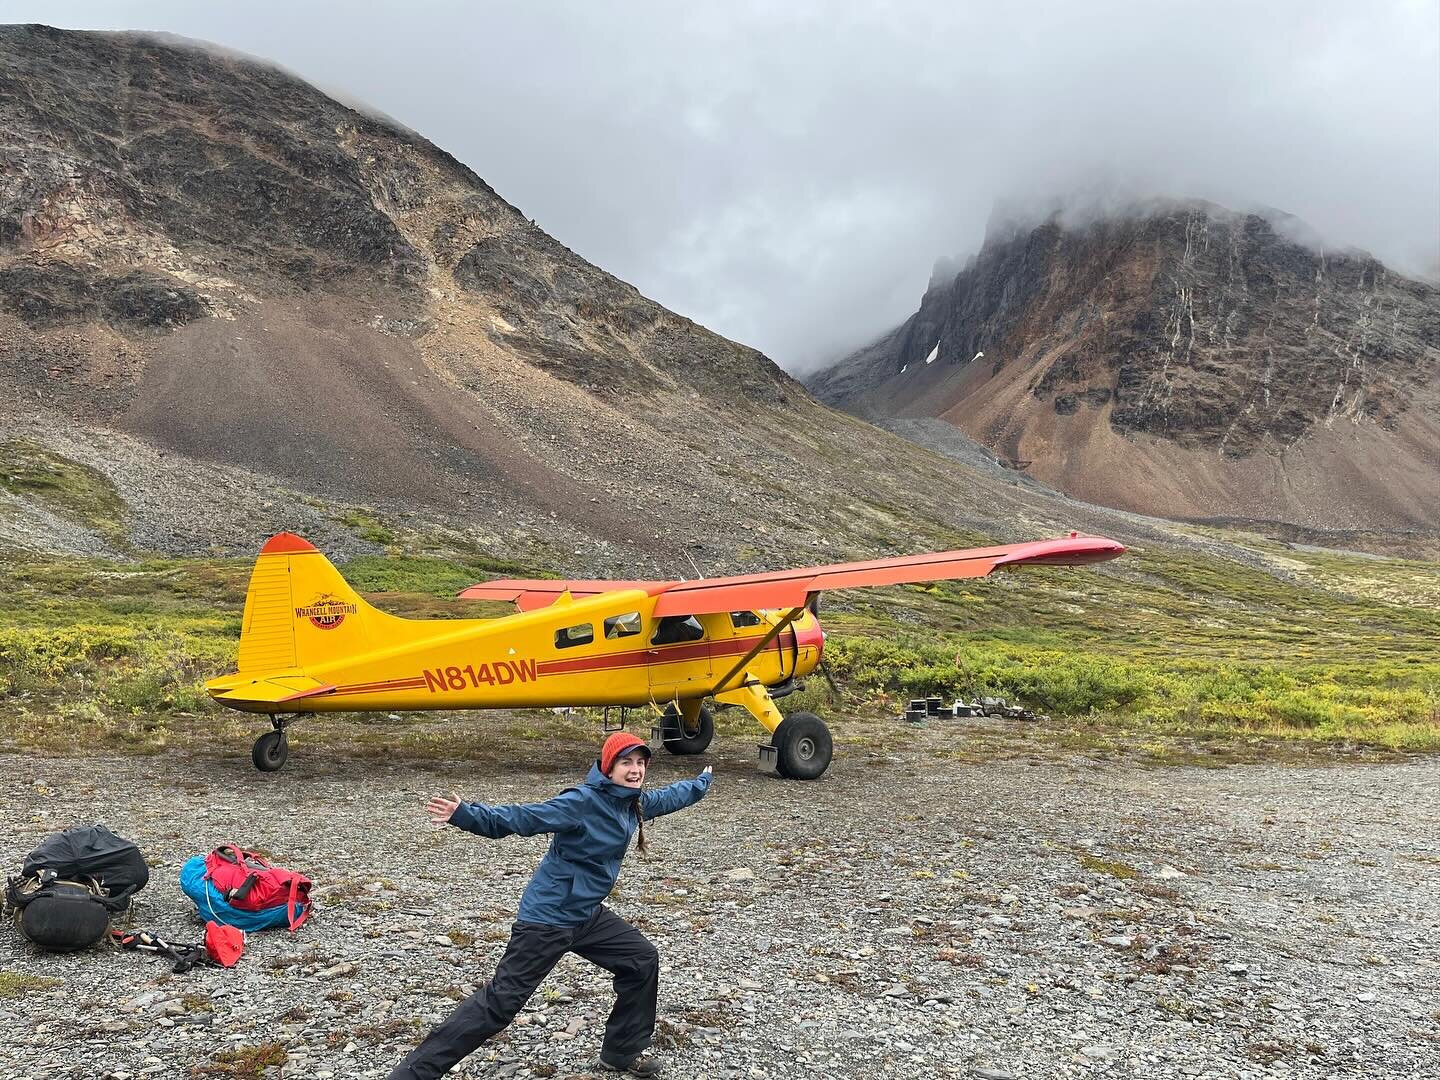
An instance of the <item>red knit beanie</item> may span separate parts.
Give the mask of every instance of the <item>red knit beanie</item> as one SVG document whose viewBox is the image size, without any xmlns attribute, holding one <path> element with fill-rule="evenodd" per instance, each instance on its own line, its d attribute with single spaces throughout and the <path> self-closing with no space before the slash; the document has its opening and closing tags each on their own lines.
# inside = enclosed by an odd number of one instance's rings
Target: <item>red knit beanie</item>
<svg viewBox="0 0 1440 1080">
<path fill-rule="evenodd" d="M 630 733 L 622 731 L 610 735 L 602 746 L 599 762 L 600 769 L 607 777 L 618 758 L 630 750 L 638 747 L 643 748 L 647 759 L 651 756 L 648 744 L 642 739 Z"/>
</svg>

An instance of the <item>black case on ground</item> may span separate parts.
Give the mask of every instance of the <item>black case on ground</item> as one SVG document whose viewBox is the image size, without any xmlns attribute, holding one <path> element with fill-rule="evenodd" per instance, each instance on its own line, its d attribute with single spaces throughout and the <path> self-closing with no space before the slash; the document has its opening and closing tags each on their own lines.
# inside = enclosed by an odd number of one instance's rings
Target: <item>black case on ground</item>
<svg viewBox="0 0 1440 1080">
<path fill-rule="evenodd" d="M 38 947 L 54 952 L 74 952 L 97 943 L 107 935 L 112 911 L 88 887 L 72 882 L 52 882 L 26 898 L 16 912 L 16 924 L 21 933 Z"/>
<path fill-rule="evenodd" d="M 21 878 L 37 876 L 47 869 L 62 881 L 84 881 L 92 878 L 108 895 L 108 907 L 114 912 L 127 910 L 132 895 L 148 884 L 149 867 L 135 844 L 116 835 L 102 824 L 72 827 L 47 837 L 27 857 L 21 871 Z"/>
<path fill-rule="evenodd" d="M 16 926 L 25 937 L 39 947 L 56 952 L 74 952 L 104 939 L 113 915 L 128 909 L 132 896 L 148 883 L 149 869 L 137 846 L 98 824 L 71 828 L 47 837 L 26 858 L 19 876 L 8 879 L 5 891 L 6 907 L 13 912 Z"/>
</svg>

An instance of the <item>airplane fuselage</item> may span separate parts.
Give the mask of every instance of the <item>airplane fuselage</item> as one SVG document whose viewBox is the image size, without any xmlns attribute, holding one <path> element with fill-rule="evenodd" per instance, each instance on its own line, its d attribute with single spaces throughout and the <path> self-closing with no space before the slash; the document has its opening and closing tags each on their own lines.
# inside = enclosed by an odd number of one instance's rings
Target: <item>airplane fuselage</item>
<svg viewBox="0 0 1440 1080">
<path fill-rule="evenodd" d="M 359 613 L 320 601 L 295 607 L 293 630 L 307 663 L 295 673 L 322 685 L 282 700 L 246 700 L 244 691 L 229 679 L 221 703 L 241 710 L 272 713 L 365 710 L 475 709 L 574 706 L 638 706 L 710 695 L 787 613 L 774 611 L 722 613 L 659 619 L 653 613 L 657 597 L 638 589 L 555 603 L 544 608 L 493 619 L 408 621 L 371 612 L 361 641 L 343 623 Z M 824 639 L 816 616 L 805 610 L 743 665 L 746 676 L 772 687 L 809 674 L 819 663 Z M 270 671 L 270 682 L 286 678 Z"/>
</svg>

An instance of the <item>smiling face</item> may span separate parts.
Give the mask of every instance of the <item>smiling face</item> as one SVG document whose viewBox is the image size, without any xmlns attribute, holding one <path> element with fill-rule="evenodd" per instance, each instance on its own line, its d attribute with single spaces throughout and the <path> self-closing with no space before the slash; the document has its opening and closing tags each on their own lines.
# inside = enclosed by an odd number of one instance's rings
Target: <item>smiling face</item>
<svg viewBox="0 0 1440 1080">
<path fill-rule="evenodd" d="M 615 784 L 631 788 L 640 788 L 644 780 L 648 763 L 648 755 L 644 747 L 636 747 L 617 758 L 607 777 Z"/>
</svg>

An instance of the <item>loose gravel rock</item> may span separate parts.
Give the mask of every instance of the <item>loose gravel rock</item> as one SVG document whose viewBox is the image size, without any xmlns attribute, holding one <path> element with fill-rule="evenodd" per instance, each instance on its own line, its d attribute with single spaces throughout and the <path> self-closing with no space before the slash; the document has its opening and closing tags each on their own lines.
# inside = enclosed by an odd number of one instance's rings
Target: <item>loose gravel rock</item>
<svg viewBox="0 0 1440 1080">
<path fill-rule="evenodd" d="M 630 857 L 611 906 L 656 941 L 663 959 L 659 1050 L 672 1077 L 1433 1077 L 1440 1074 L 1440 890 L 1440 763 L 1153 769 L 1066 759 L 966 763 L 940 755 L 947 735 L 930 729 L 896 754 L 845 746 L 822 782 L 793 784 L 756 774 L 741 740 L 697 759 L 658 758 L 653 780 L 666 783 L 714 762 L 718 780 L 704 803 L 647 829 L 651 858 Z M 174 975 L 152 958 L 101 949 L 70 957 L 37 954 L 7 924 L 0 932 L 0 970 L 61 980 L 0 1000 L 0 1077 L 384 1076 L 409 1047 L 492 971 L 544 838 L 487 841 L 427 822 L 420 807 L 437 790 L 494 802 L 539 800 L 574 782 L 587 763 L 579 746 L 571 759 L 527 767 L 340 761 L 298 752 L 281 774 L 256 774 L 243 751 L 136 758 L 0 758 L 0 858 L 11 867 L 48 831 L 98 819 L 139 842 L 155 869 L 135 908 L 135 924 L 183 942 L 201 934 L 176 881 L 182 860 L 225 839 L 263 847 L 317 880 L 317 916 L 297 933 L 256 933 L 237 968 Z M 605 973 L 567 957 L 511 1028 L 467 1060 L 460 1076 L 590 1076 L 611 997 Z M 273 1063 L 245 1073 L 234 1061 L 261 1047 Z"/>
</svg>

